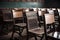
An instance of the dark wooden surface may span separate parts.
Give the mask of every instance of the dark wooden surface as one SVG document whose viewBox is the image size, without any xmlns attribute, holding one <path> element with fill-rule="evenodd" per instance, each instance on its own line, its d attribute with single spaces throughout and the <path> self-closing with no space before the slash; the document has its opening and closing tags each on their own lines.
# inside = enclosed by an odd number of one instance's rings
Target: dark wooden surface
<svg viewBox="0 0 60 40">
<path fill-rule="evenodd" d="M 0 0 L 0 2 L 44 2 L 44 0 Z"/>
</svg>

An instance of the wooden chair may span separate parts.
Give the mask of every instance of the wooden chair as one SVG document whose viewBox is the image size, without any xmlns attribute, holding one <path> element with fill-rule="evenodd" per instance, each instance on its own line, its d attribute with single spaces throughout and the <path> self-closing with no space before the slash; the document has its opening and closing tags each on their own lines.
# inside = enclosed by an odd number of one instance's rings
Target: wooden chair
<svg viewBox="0 0 60 40">
<path fill-rule="evenodd" d="M 55 22 L 55 26 L 57 27 L 59 24 L 59 13 L 57 9 L 55 10 L 54 11 Z"/>
<path fill-rule="evenodd" d="M 56 8 L 52 8 L 52 10 L 56 10 Z"/>
<path fill-rule="evenodd" d="M 59 27 L 60 25 L 59 25 L 56 27 L 56 30 L 54 32 L 48 34 L 48 38 L 53 40 L 60 40 L 60 37 L 59 37 L 60 36 L 60 30 L 59 29 L 60 29 L 60 27 Z M 60 20 L 60 18 L 58 19 L 58 22 L 60 24 L 60 21 L 59 20 Z M 55 15 L 58 16 L 58 15 Z M 57 20 L 54 20 L 57 21 Z M 58 13 L 57 13 L 58 14 Z M 55 22 L 56 23 L 56 22 Z M 56 25 L 56 24 L 55 25 Z"/>
<path fill-rule="evenodd" d="M 36 14 L 38 14 L 39 26 L 42 26 L 43 24 L 43 15 L 45 14 L 46 10 L 45 8 L 40 8 L 42 9 L 38 9 L 38 13 Z"/>
<path fill-rule="evenodd" d="M 9 30 L 10 30 L 12 29 L 8 29 L 12 26 L 11 24 L 13 23 L 13 19 L 11 10 L 9 9 L 4 9 L 2 10 L 3 14 L 3 27 L 6 31 L 8 34 Z"/>
<path fill-rule="evenodd" d="M 29 11 L 31 12 L 26 12 L 27 20 L 27 38 L 28 36 L 27 40 L 29 39 L 29 34 L 32 36 L 31 34 L 33 34 L 33 37 L 35 37 L 35 40 L 37 40 L 37 36 L 38 37 L 42 38 L 39 40 L 42 40 L 44 36 L 44 28 L 43 27 L 39 27 L 39 25 L 37 24 L 39 24 L 37 16 L 37 12 L 35 11 Z"/>
<path fill-rule="evenodd" d="M 54 23 L 55 23 L 55 20 L 54 20 L 54 14 L 46 14 L 44 15 L 44 19 L 45 21 L 44 21 L 44 32 L 45 32 L 45 38 L 46 40 L 50 40 L 48 39 L 49 37 L 53 37 L 54 38 L 53 36 L 50 35 L 50 34 L 55 32 L 55 24 Z M 50 30 L 52 30 L 52 32 L 47 33 L 47 27 L 49 27 L 47 26 L 49 24 L 51 26 L 51 29 Z M 49 38 L 53 40 L 52 38 Z M 52 29 L 53 29 L 53 30 Z M 49 35 L 49 36 L 48 35 Z"/>
<path fill-rule="evenodd" d="M 54 14 L 54 10 L 49 10 L 49 14 Z"/>
<path fill-rule="evenodd" d="M 18 39 L 22 40 L 21 37 L 22 39 L 22 35 L 21 35 L 23 31 L 24 28 L 26 28 L 26 23 L 24 23 L 24 21 L 23 12 L 20 10 L 12 10 L 13 14 L 13 21 L 14 25 L 13 23 L 13 28 L 12 39 L 15 32 L 19 34 L 20 38 Z M 18 22 L 16 22 L 17 19 Z M 18 31 L 15 30 L 17 29 Z M 17 27 L 18 27 L 19 28 L 17 28 Z"/>
<path fill-rule="evenodd" d="M 48 10 L 49 14 L 53 14 L 55 19 L 55 26 L 56 28 L 59 24 L 59 14 L 57 9 L 55 8 L 51 8 L 53 9 Z"/>
<path fill-rule="evenodd" d="M 59 17 L 60 15 L 60 9 L 58 7 L 57 9 L 59 13 Z"/>
</svg>

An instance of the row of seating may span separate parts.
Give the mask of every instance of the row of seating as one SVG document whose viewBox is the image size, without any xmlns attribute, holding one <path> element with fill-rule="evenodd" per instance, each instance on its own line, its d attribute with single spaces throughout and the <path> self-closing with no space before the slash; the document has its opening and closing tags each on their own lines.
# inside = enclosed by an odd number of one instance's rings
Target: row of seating
<svg viewBox="0 0 60 40">
<path fill-rule="evenodd" d="M 52 31 L 55 32 L 56 27 L 55 27 L 57 23 L 59 25 L 59 13 L 57 9 L 55 9 L 53 10 L 51 9 L 50 10 L 48 9 L 48 11 L 47 10 L 45 10 L 46 8 L 43 9 L 43 8 L 41 8 L 42 9 L 42 11 L 40 9 L 38 11 L 34 11 L 32 9 L 30 11 L 26 10 L 25 11 L 23 10 L 22 12 L 21 10 L 12 9 L 11 11 L 12 12 L 12 16 L 13 18 L 12 18 L 12 21 L 13 21 L 13 32 L 12 32 L 12 37 L 11 38 L 13 38 L 14 32 L 17 32 L 20 36 L 21 39 L 20 40 L 22 40 L 22 35 L 21 34 L 22 34 L 23 30 L 26 28 L 26 31 L 27 33 L 26 34 L 27 34 L 27 40 L 29 39 L 29 36 L 32 36 L 31 34 L 33 34 L 33 37 L 35 38 L 35 40 L 37 40 L 37 37 L 40 37 L 40 40 L 42 40 L 45 35 L 45 39 L 47 40 L 47 35 L 48 33 L 52 32 Z M 23 20 L 22 23 L 21 22 L 19 23 L 19 21 L 18 22 L 17 24 L 15 20 L 20 20 L 20 18 Z M 41 23 L 44 25 L 41 25 Z M 18 31 L 16 31 L 16 28 Z M 22 14 L 22 13 L 24 13 Z M 56 17 L 58 17 L 56 18 Z M 56 23 L 56 22 L 58 22 Z M 17 28 L 17 27 L 19 27 Z M 57 14 L 58 14 L 58 15 Z M 19 32 L 18 32 L 19 31 Z M 30 34 L 30 35 L 29 35 Z"/>
</svg>

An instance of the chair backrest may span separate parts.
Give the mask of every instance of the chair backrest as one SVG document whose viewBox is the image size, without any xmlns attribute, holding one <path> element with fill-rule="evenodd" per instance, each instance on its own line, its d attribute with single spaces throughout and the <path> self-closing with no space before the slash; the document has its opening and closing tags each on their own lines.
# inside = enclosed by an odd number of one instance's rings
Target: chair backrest
<svg viewBox="0 0 60 40">
<path fill-rule="evenodd" d="M 37 11 L 37 8 L 33 8 L 34 11 Z"/>
<path fill-rule="evenodd" d="M 55 10 L 54 11 L 55 16 L 59 16 L 59 13 L 57 9 Z"/>
<path fill-rule="evenodd" d="M 54 18 L 54 14 L 45 14 L 45 20 L 46 24 L 51 24 L 55 22 Z"/>
<path fill-rule="evenodd" d="M 54 14 L 56 23 L 59 23 L 59 13 L 57 9 L 55 11 L 54 9 Z"/>
<path fill-rule="evenodd" d="M 29 8 L 25 8 L 24 11 L 24 12 L 28 12 L 29 10 Z"/>
<path fill-rule="evenodd" d="M 44 13 L 45 15 L 44 11 L 39 10 L 38 13 L 39 16 L 43 16 Z"/>
<path fill-rule="evenodd" d="M 27 19 L 28 29 L 31 29 L 38 28 L 39 25 L 38 24 L 37 12 L 35 11 L 30 11 L 26 13 Z"/>
<path fill-rule="evenodd" d="M 23 17 L 22 11 L 20 10 L 21 11 L 17 10 L 12 10 L 13 14 L 13 18 L 18 18 Z"/>
<path fill-rule="evenodd" d="M 47 29 L 52 30 L 50 29 L 54 29 L 51 31 L 55 31 L 55 23 L 54 14 L 44 14 L 45 18 L 45 22 L 44 23 L 46 28 L 45 28 L 47 32 Z"/>
<path fill-rule="evenodd" d="M 15 23 L 17 23 L 24 22 L 23 11 L 21 10 L 12 10 L 13 15 L 13 19 Z"/>
<path fill-rule="evenodd" d="M 56 10 L 56 8 L 52 8 L 52 10 Z"/>
<path fill-rule="evenodd" d="M 54 9 L 47 9 L 47 10 L 49 13 L 50 14 L 54 14 Z"/>
<path fill-rule="evenodd" d="M 59 17 L 60 15 L 60 9 L 57 9 L 59 13 Z"/>
<path fill-rule="evenodd" d="M 8 9 L 4 9 L 3 11 L 2 9 L 3 15 L 3 20 L 9 20 L 13 18 L 12 13 L 12 11 Z"/>
<path fill-rule="evenodd" d="M 41 11 L 46 11 L 46 8 L 41 8 Z"/>
<path fill-rule="evenodd" d="M 49 12 L 50 14 L 54 14 L 54 10 L 50 10 Z"/>
</svg>

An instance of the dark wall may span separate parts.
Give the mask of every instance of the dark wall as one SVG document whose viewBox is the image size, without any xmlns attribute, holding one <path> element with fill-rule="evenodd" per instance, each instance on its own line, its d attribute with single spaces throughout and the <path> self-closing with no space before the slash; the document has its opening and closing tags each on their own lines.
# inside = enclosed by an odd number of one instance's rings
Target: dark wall
<svg viewBox="0 0 60 40">
<path fill-rule="evenodd" d="M 43 7 L 60 7 L 60 1 L 58 0 L 0 0 L 0 2 L 35 2 L 44 3 L 45 6 Z"/>
<path fill-rule="evenodd" d="M 56 8 L 60 7 L 59 1 L 60 2 L 59 0 L 45 0 L 45 7 L 56 7 Z"/>
</svg>

